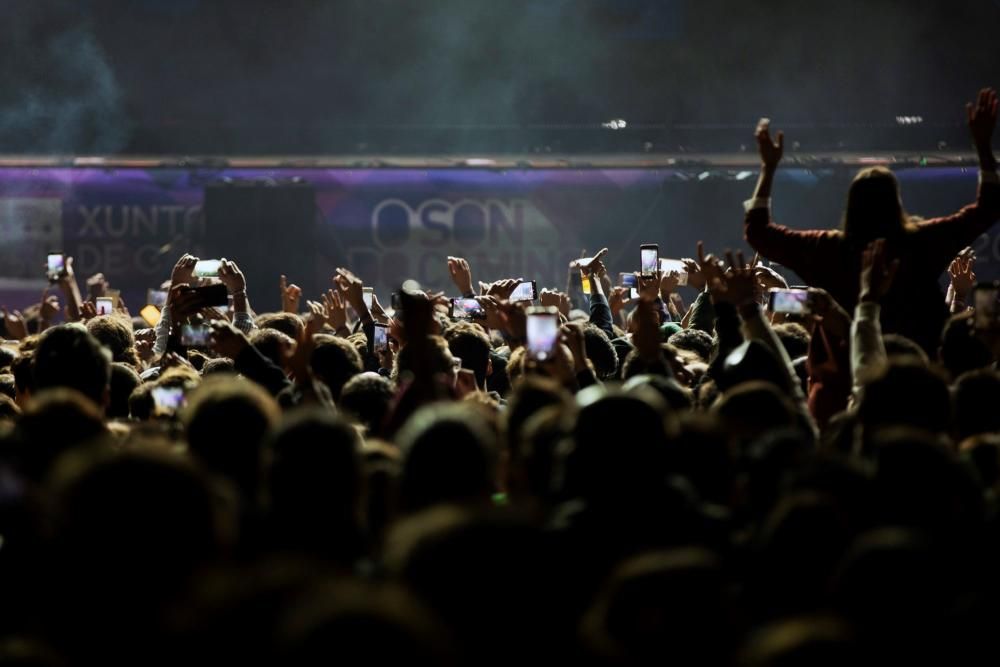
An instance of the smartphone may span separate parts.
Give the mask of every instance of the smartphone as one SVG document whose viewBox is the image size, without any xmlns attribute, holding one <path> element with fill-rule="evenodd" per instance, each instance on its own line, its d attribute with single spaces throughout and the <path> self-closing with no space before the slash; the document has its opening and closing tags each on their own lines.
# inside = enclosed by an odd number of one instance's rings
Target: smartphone
<svg viewBox="0 0 1000 667">
<path fill-rule="evenodd" d="M 551 359 L 555 355 L 559 338 L 559 329 L 558 310 L 553 307 L 532 307 L 527 310 L 527 352 L 530 358 L 540 361 Z"/>
<path fill-rule="evenodd" d="M 139 314 L 146 323 L 151 327 L 155 327 L 159 322 L 161 318 L 161 312 L 159 308 L 153 305 L 145 305 L 142 309 Z"/>
<path fill-rule="evenodd" d="M 379 354 L 388 350 L 388 328 L 386 325 L 375 323 L 374 328 L 372 350 L 374 354 Z"/>
<path fill-rule="evenodd" d="M 658 244 L 643 244 L 640 248 L 640 273 L 645 276 L 654 274 L 659 267 L 659 261 Z"/>
<path fill-rule="evenodd" d="M 147 290 L 147 305 L 155 306 L 156 308 L 161 309 L 165 306 L 168 293 L 166 290 L 160 290 L 151 288 Z"/>
<path fill-rule="evenodd" d="M 581 284 L 582 292 L 586 295 L 591 295 L 591 284 L 589 275 L 588 275 L 582 271 L 580 272 L 581 280 Z"/>
<path fill-rule="evenodd" d="M 634 300 L 639 298 L 639 293 L 637 287 L 638 283 L 636 275 L 633 273 L 620 273 L 619 276 L 621 286 L 630 288 L 630 299 Z"/>
<path fill-rule="evenodd" d="M 995 283 L 980 283 L 973 290 L 974 320 L 975 328 L 979 330 L 992 330 L 996 325 L 998 314 L 998 295 L 1000 291 Z"/>
<path fill-rule="evenodd" d="M 524 281 L 517 285 L 511 293 L 509 299 L 510 302 L 514 302 L 533 301 L 537 299 L 537 290 L 535 281 Z"/>
<path fill-rule="evenodd" d="M 95 301 L 96 311 L 97 315 L 111 315 L 114 309 L 114 300 L 110 297 L 98 297 Z"/>
<path fill-rule="evenodd" d="M 199 260 L 195 265 L 193 273 L 194 277 L 202 278 L 207 277 L 217 277 L 221 264 L 221 260 Z"/>
<path fill-rule="evenodd" d="M 363 300 L 366 306 L 369 310 L 372 308 L 373 300 L 373 295 L 374 289 L 369 287 L 363 287 Z"/>
<path fill-rule="evenodd" d="M 158 386 L 152 388 L 151 392 L 157 412 L 163 414 L 174 414 L 178 409 L 184 405 L 185 399 L 184 389 L 181 387 L 162 387 Z"/>
<path fill-rule="evenodd" d="M 47 255 L 47 277 L 52 282 L 56 282 L 62 275 L 65 271 L 65 255 L 61 252 L 52 252 Z"/>
<path fill-rule="evenodd" d="M 190 288 L 190 290 L 198 295 L 197 304 L 197 308 L 212 307 L 216 307 L 228 305 L 229 301 L 228 291 L 225 284 L 217 283 L 195 288 Z"/>
<path fill-rule="evenodd" d="M 209 326 L 202 324 L 198 325 L 184 324 L 181 330 L 181 344 L 186 347 L 199 348 L 204 348 L 208 346 L 210 331 Z"/>
<path fill-rule="evenodd" d="M 456 298 L 451 300 L 451 305 L 450 316 L 455 319 L 468 320 L 484 320 L 486 317 L 486 313 L 480 301 L 474 298 Z"/>
<path fill-rule="evenodd" d="M 661 258 L 659 262 L 660 269 L 665 275 L 669 273 L 674 272 L 678 274 L 678 286 L 686 286 L 688 283 L 688 272 L 682 260 Z"/>
<path fill-rule="evenodd" d="M 774 288 L 769 291 L 769 299 L 768 308 L 771 312 L 776 313 L 799 315 L 809 314 L 811 311 L 811 301 L 809 292 L 804 289 L 778 289 Z"/>
</svg>

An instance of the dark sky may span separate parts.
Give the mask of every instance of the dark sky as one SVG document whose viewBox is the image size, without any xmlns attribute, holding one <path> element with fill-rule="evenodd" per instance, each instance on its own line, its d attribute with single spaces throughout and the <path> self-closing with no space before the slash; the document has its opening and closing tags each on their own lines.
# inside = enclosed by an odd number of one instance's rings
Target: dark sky
<svg viewBox="0 0 1000 667">
<path fill-rule="evenodd" d="M 612 118 L 625 118 L 633 125 L 751 125 L 763 114 L 787 125 L 836 126 L 839 134 L 857 142 L 872 141 L 870 128 L 892 123 L 896 115 L 920 115 L 928 125 L 960 126 L 961 104 L 982 84 L 1000 85 L 996 31 L 1000 23 L 1000 2 L 993 0 L 845 0 L 840 2 L 683 0 L 423 0 L 5 0 L 0 67 L 0 152 L 320 153 L 398 145 L 441 153 L 494 141 L 496 150 L 511 150 L 567 132 L 557 126 L 529 134 L 524 125 L 591 126 Z"/>
</svg>

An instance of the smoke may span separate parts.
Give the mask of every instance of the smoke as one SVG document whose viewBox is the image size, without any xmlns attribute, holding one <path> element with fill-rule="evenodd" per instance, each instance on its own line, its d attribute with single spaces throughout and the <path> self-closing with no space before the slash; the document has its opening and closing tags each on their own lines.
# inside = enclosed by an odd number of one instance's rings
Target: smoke
<svg viewBox="0 0 1000 667">
<path fill-rule="evenodd" d="M 111 64 L 86 19 L 72 2 L 14 2 L 7 6 L 0 35 L 7 53 L 0 66 L 0 75 L 4 88 L 0 96 L 0 153 L 55 153 L 98 154 L 118 152 L 127 145 L 130 128 L 123 107 L 123 95 Z"/>
</svg>

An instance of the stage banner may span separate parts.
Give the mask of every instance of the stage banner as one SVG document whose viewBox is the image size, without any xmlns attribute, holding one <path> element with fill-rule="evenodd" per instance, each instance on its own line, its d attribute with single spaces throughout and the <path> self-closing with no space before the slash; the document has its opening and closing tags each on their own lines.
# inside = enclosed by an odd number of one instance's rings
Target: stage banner
<svg viewBox="0 0 1000 667">
<path fill-rule="evenodd" d="M 468 258 L 476 281 L 512 277 L 536 280 L 540 287 L 567 287 L 567 262 L 585 252 L 609 247 L 608 267 L 614 273 L 637 270 L 640 244 L 659 243 L 661 258 L 693 257 L 698 239 L 717 252 L 727 248 L 748 250 L 742 239 L 742 201 L 751 195 L 755 174 L 748 172 L 612 169 L 487 170 L 483 169 L 223 169 L 0 168 L 0 304 L 18 308 L 38 300 L 44 286 L 45 253 L 60 249 L 73 257 L 78 280 L 100 271 L 122 292 L 135 313 L 148 289 L 167 279 L 175 261 L 186 250 L 200 256 L 207 226 L 202 210 L 205 186 L 221 182 L 256 182 L 263 186 L 299 178 L 315 187 L 317 243 L 303 242 L 302 253 L 316 253 L 320 276 L 296 277 L 296 266 L 273 266 L 267 275 L 248 275 L 250 294 L 269 307 L 277 301 L 278 276 L 284 272 L 290 280 L 326 284 L 337 266 L 349 267 L 375 288 L 384 303 L 404 278 L 415 278 L 428 288 L 453 293 L 446 262 L 448 255 Z M 774 196 L 776 217 L 793 227 L 832 227 L 838 224 L 851 174 L 845 170 L 789 168 L 780 173 Z M 976 174 L 973 170 L 924 168 L 899 171 L 905 200 L 910 211 L 929 217 L 951 212 L 975 198 Z M 981 278 L 996 278 L 1000 250 L 995 233 L 976 242 Z M 226 256 L 239 262 L 242 240 L 236 235 Z"/>
</svg>

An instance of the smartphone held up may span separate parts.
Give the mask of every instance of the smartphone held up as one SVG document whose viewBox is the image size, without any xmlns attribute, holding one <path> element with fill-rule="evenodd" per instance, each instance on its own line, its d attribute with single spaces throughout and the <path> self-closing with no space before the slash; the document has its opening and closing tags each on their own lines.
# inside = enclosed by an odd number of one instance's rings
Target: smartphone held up
<svg viewBox="0 0 1000 667">
<path fill-rule="evenodd" d="M 514 288 L 509 297 L 510 302 L 536 301 L 538 297 L 537 288 L 535 281 L 522 281 Z"/>
<path fill-rule="evenodd" d="M 640 273 L 644 276 L 653 276 L 659 268 L 659 257 L 658 244 L 643 244 L 640 248 Z"/>
<path fill-rule="evenodd" d="M 805 289 L 770 289 L 769 294 L 768 308 L 772 313 L 796 315 L 809 315 L 812 311 L 812 301 L 810 293 Z"/>
<path fill-rule="evenodd" d="M 450 316 L 455 319 L 466 320 L 486 320 L 486 312 L 480 301 L 475 298 L 457 298 L 451 300 L 451 305 Z"/>
<path fill-rule="evenodd" d="M 552 359 L 555 355 L 559 339 L 559 322 L 557 309 L 553 307 L 533 307 L 528 309 L 526 314 L 527 318 L 527 351 L 529 358 L 539 361 L 546 361 Z"/>
<path fill-rule="evenodd" d="M 46 270 L 47 277 L 50 282 L 56 282 L 66 272 L 65 255 L 61 252 L 53 251 L 47 255 Z"/>
</svg>

